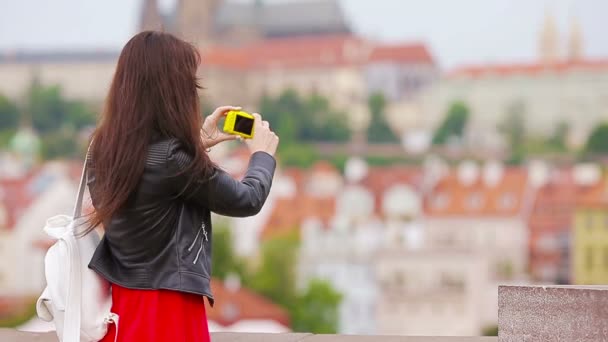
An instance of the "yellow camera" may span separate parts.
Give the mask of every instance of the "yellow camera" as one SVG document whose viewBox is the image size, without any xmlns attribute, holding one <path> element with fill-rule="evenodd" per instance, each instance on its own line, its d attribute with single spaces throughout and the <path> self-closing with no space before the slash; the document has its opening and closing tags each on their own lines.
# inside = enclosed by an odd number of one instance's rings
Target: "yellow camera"
<svg viewBox="0 0 608 342">
<path fill-rule="evenodd" d="M 247 112 L 241 111 L 229 111 L 226 116 L 224 124 L 223 130 L 227 133 L 240 136 L 246 139 L 251 139 L 254 135 L 254 129 L 255 117 Z"/>
</svg>

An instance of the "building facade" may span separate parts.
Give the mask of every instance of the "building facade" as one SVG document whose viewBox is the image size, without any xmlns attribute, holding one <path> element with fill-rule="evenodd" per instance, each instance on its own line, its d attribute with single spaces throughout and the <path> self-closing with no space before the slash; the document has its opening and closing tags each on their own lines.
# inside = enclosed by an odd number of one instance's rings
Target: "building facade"
<svg viewBox="0 0 608 342">
<path fill-rule="evenodd" d="M 528 185 L 528 174 L 526 169 L 507 168 L 496 162 L 489 162 L 482 166 L 474 162 L 465 161 L 458 168 L 449 171 L 432 185 L 425 198 L 424 223 L 428 245 L 432 248 L 459 249 L 485 252 L 490 259 L 491 278 L 495 280 L 511 280 L 526 275 L 528 262 L 528 234 L 527 219 L 535 191 Z"/>
<path fill-rule="evenodd" d="M 608 283 L 608 184 L 605 178 L 596 177 L 594 182 L 589 184 L 578 197 L 575 210 L 572 237 L 572 265 L 573 283 L 581 285 L 602 285 Z"/>
<path fill-rule="evenodd" d="M 467 251 L 393 248 L 381 250 L 373 262 L 379 289 L 377 315 L 378 329 L 377 334 L 402 335 L 468 336 L 479 335 L 484 326 L 483 307 L 487 303 L 484 296 L 488 288 L 488 259 L 482 254 Z"/>
<path fill-rule="evenodd" d="M 547 16 L 539 36 L 539 58 L 535 61 L 505 64 L 461 66 L 445 74 L 440 81 L 423 95 L 421 101 L 423 114 L 433 118 L 432 126 L 426 128 L 431 131 L 439 124 L 454 101 L 464 101 L 471 111 L 467 129 L 467 140 L 475 146 L 481 145 L 494 150 L 504 148 L 505 142 L 500 135 L 498 127 L 511 115 L 517 114 L 523 117 L 527 134 L 547 137 L 555 133 L 559 125 L 567 124 L 569 128 L 568 141 L 570 145 L 577 147 L 582 145 L 593 127 L 600 122 L 608 118 L 608 60 L 592 60 L 585 57 L 582 50 L 582 36 L 579 25 L 574 21 L 570 30 L 570 36 L 566 40 L 568 53 L 564 56 L 559 54 L 562 41 L 557 33 L 553 17 Z"/>
</svg>

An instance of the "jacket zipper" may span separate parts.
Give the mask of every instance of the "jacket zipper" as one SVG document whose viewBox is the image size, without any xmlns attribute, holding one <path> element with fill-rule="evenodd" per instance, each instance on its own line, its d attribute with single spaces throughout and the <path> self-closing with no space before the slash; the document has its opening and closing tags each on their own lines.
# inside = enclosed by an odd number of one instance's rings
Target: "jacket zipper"
<svg viewBox="0 0 608 342">
<path fill-rule="evenodd" d="M 199 258 L 201 253 L 204 249 L 204 242 L 208 241 L 208 235 L 206 229 L 205 222 L 203 221 L 197 233 L 193 242 L 188 249 L 189 252 L 191 252 L 195 245 L 199 237 L 201 232 L 203 233 L 203 238 L 201 238 L 201 242 L 194 261 L 193 260 L 193 264 L 196 264 Z"/>
</svg>

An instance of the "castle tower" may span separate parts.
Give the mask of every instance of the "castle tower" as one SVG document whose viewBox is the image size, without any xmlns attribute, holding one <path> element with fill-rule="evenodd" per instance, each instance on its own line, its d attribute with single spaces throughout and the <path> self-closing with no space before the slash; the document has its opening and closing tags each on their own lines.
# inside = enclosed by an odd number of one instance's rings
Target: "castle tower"
<svg viewBox="0 0 608 342">
<path fill-rule="evenodd" d="M 583 57 L 583 42 L 582 31 L 578 20 L 575 16 L 572 19 L 568 44 L 568 60 L 573 61 L 581 60 Z"/>
<path fill-rule="evenodd" d="M 539 46 L 539 52 L 540 58 L 542 63 L 547 64 L 552 64 L 557 62 L 559 58 L 559 53 L 558 34 L 554 17 L 547 11 L 542 29 L 540 33 Z"/>
<path fill-rule="evenodd" d="M 159 11 L 157 0 L 144 0 L 140 18 L 139 27 L 139 31 L 156 30 L 163 30 L 163 21 Z"/>
<path fill-rule="evenodd" d="M 221 1 L 219 0 L 179 0 L 176 11 L 176 17 L 177 21 L 176 30 L 179 35 L 184 39 L 199 46 L 203 47 L 213 42 L 214 34 L 213 29 L 216 10 Z"/>
</svg>

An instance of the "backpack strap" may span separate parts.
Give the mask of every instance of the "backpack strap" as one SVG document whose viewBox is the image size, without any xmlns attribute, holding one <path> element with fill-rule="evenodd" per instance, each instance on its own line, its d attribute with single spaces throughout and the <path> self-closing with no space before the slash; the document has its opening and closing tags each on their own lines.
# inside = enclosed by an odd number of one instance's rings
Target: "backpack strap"
<svg viewBox="0 0 608 342">
<path fill-rule="evenodd" d="M 91 145 L 89 145 L 85 158 L 84 163 L 82 170 L 80 182 L 78 192 L 78 194 L 74 208 L 73 217 L 74 221 L 82 216 L 82 209 L 84 194 L 86 188 L 88 159 L 90 151 Z"/>
<path fill-rule="evenodd" d="M 80 342 L 81 318 L 82 292 L 82 269 L 80 251 L 77 242 L 74 229 L 72 229 L 61 239 L 67 244 L 69 262 L 68 277 L 68 287 L 64 320 L 63 337 L 62 342 Z M 72 228 L 76 227 L 77 221 L 82 215 L 82 207 L 87 178 L 87 163 L 91 145 L 89 145 L 82 170 L 80 182 L 72 219 Z"/>
<path fill-rule="evenodd" d="M 63 238 L 68 248 L 69 265 L 68 274 L 68 287 L 64 320 L 63 337 L 62 342 L 80 342 L 81 318 L 82 292 L 82 284 L 81 263 L 80 252 L 73 232 L 69 231 L 67 236 Z"/>
</svg>

